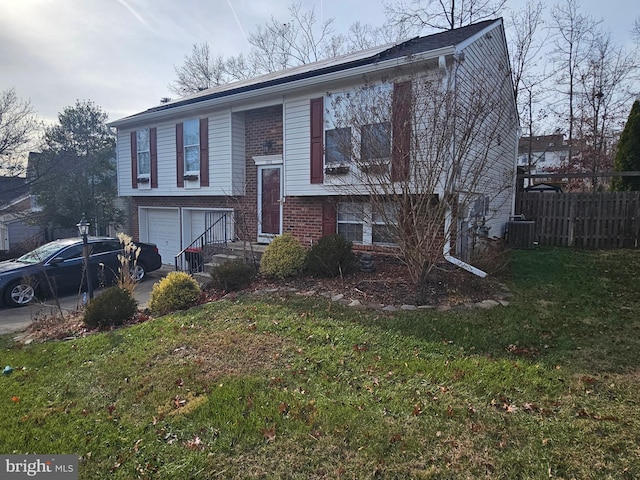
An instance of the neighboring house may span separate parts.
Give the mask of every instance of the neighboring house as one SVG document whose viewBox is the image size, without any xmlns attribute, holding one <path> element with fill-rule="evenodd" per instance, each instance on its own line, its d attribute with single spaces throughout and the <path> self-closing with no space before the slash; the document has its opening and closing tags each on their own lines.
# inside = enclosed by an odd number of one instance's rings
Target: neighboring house
<svg viewBox="0 0 640 480">
<path fill-rule="evenodd" d="M 8 251 L 14 249 L 24 243 L 37 236 L 41 233 L 41 228 L 28 223 L 28 220 L 32 213 L 37 210 L 34 200 L 29 191 L 29 187 L 24 177 L 0 177 L 0 251 Z"/>
<path fill-rule="evenodd" d="M 404 42 L 375 48 L 205 90 L 110 123 L 117 128 L 118 195 L 132 198 L 132 229 L 134 238 L 158 244 L 164 263 L 173 263 L 173 258 L 222 218 L 228 220 L 218 235 L 264 243 L 288 231 L 309 247 L 322 236 L 338 232 L 354 242 L 355 248 L 366 249 L 389 246 L 384 227 L 362 197 L 357 210 L 365 216 L 352 215 L 350 196 L 337 186 L 349 170 L 350 159 L 336 147 L 344 138 L 358 137 L 362 156 L 371 157 L 373 167 L 390 168 L 392 173 L 407 171 L 408 162 L 417 161 L 411 146 L 415 139 L 396 116 L 396 105 L 412 91 L 412 73 L 457 80 L 461 86 L 481 70 L 490 72 L 485 93 L 496 96 L 502 108 L 487 114 L 495 134 L 492 145 L 484 145 L 476 134 L 476 152 L 489 152 L 483 184 L 460 194 L 475 195 L 482 200 L 477 212 L 458 212 L 483 216 L 483 226 L 494 236 L 501 237 L 511 212 L 515 179 L 518 123 L 513 96 L 503 22 L 498 19 Z M 335 114 L 335 99 L 368 84 L 393 98 L 393 114 L 382 112 L 387 118 L 356 131 L 330 123 Z M 455 100 L 463 107 L 473 102 L 461 89 Z M 444 193 L 433 187 L 435 196 Z M 446 146 L 454 153 L 456 144 Z M 508 189 L 497 185 L 506 181 Z"/>
<path fill-rule="evenodd" d="M 556 171 L 561 167 L 568 165 L 569 146 L 562 134 L 554 134 L 531 137 L 521 137 L 518 146 L 518 166 L 523 168 L 524 173 L 537 174 L 547 171 Z M 530 187 L 537 183 L 535 179 L 525 179 L 524 185 Z"/>
</svg>

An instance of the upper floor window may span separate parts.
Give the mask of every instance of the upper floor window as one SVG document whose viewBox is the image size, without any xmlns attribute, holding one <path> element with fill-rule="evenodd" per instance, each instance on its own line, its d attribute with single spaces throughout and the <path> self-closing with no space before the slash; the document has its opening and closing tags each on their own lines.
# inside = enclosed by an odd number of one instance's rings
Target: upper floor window
<svg viewBox="0 0 640 480">
<path fill-rule="evenodd" d="M 200 171 L 200 123 L 198 119 L 192 119 L 184 122 L 183 125 L 184 151 L 184 171 L 185 175 L 199 175 Z"/>
<path fill-rule="evenodd" d="M 137 162 L 137 169 L 138 179 L 143 178 L 149 178 L 151 169 L 151 161 L 150 142 L 149 129 L 136 130 Z"/>
<path fill-rule="evenodd" d="M 331 166 L 349 164 L 352 160 L 363 163 L 386 161 L 390 160 L 392 139 L 391 119 L 393 84 L 380 84 L 372 86 L 366 86 L 359 89 L 327 94 L 325 101 L 326 112 L 325 123 L 325 165 Z"/>
<path fill-rule="evenodd" d="M 351 160 L 351 150 L 352 146 L 351 133 L 351 129 L 347 127 L 328 129 L 325 134 L 325 163 L 328 165 L 343 165 L 348 164 Z"/>
<path fill-rule="evenodd" d="M 391 157 L 391 122 L 380 122 L 361 126 L 361 156 L 363 162 L 367 162 L 387 160 Z"/>
</svg>

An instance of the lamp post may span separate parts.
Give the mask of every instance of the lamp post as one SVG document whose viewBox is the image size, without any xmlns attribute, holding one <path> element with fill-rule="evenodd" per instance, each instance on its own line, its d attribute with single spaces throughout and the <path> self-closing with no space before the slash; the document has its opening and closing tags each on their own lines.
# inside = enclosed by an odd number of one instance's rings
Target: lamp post
<svg viewBox="0 0 640 480">
<path fill-rule="evenodd" d="M 84 213 L 81 220 L 77 225 L 80 234 L 83 240 L 83 249 L 84 267 L 87 280 L 87 285 L 89 300 L 93 299 L 93 289 L 91 275 L 89 268 L 90 263 L 89 260 L 88 236 L 90 223 L 85 220 Z"/>
</svg>

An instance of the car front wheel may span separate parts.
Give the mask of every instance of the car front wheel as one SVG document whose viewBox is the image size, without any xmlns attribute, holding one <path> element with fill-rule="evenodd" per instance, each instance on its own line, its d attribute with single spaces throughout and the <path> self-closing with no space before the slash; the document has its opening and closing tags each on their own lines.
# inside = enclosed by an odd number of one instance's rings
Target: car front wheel
<svg viewBox="0 0 640 480">
<path fill-rule="evenodd" d="M 130 272 L 131 277 L 134 282 L 139 282 L 143 280 L 146 275 L 146 270 L 143 264 L 138 263 L 131 267 Z"/>
<path fill-rule="evenodd" d="M 18 281 L 9 285 L 5 292 L 4 296 L 5 304 L 12 307 L 18 307 L 26 305 L 31 302 L 32 302 L 35 297 L 35 291 L 34 286 L 25 281 Z"/>
</svg>

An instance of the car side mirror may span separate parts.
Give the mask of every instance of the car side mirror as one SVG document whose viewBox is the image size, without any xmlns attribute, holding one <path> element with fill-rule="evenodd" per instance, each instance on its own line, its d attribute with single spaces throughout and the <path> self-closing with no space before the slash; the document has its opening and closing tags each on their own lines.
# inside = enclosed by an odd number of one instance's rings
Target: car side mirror
<svg viewBox="0 0 640 480">
<path fill-rule="evenodd" d="M 57 257 L 52 259 L 49 262 L 49 264 L 54 265 L 56 265 L 61 263 L 65 260 L 59 257 Z"/>
</svg>

